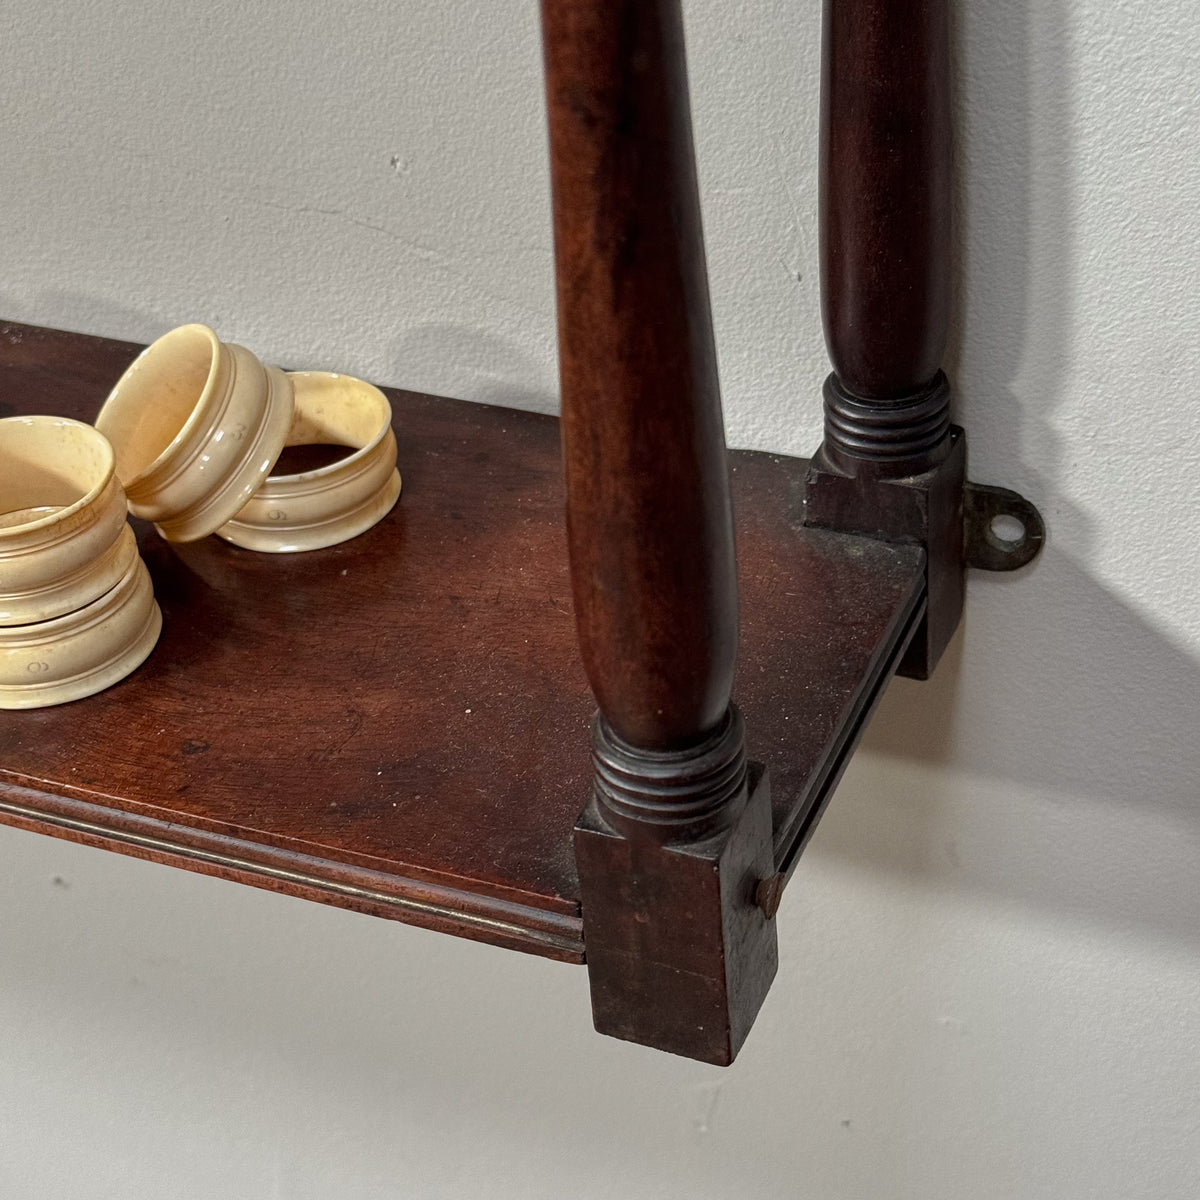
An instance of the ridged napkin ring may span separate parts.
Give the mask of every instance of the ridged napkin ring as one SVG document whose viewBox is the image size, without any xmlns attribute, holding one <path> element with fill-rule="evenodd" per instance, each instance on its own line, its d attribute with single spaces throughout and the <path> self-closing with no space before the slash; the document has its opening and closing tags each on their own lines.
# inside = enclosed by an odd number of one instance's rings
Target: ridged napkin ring
<svg viewBox="0 0 1200 1200">
<path fill-rule="evenodd" d="M 206 325 L 192 324 L 173 329 L 146 348 L 117 382 L 94 423 L 114 446 L 117 474 L 127 493 L 131 513 L 154 523 L 161 535 L 173 542 L 193 541 L 214 532 L 236 515 L 267 478 L 284 445 L 293 420 L 292 383 L 281 369 L 262 364 L 248 349 L 221 341 Z"/>
<path fill-rule="evenodd" d="M 90 425 L 56 416 L 24 416 L 0 419 L 0 626 L 23 625 L 52 619 L 87 605 L 118 584 L 137 555 L 136 542 L 128 525 L 125 496 L 116 477 L 113 451 L 107 440 Z"/>
<path fill-rule="evenodd" d="M 353 453 L 325 466 L 296 474 L 270 476 L 235 517 L 216 531 L 220 537 L 236 545 L 258 551 L 281 553 L 311 550 L 335 545 L 363 533 L 389 512 L 401 492 L 401 478 L 396 468 L 397 450 L 389 401 L 377 388 L 351 376 L 319 372 L 291 372 L 295 401 L 293 422 L 286 445 L 334 445 L 352 448 Z"/>
<path fill-rule="evenodd" d="M 89 696 L 108 688 L 137 668 L 151 653 L 161 630 L 161 614 L 154 597 L 150 576 L 141 558 L 136 556 L 132 565 L 115 587 L 82 608 L 59 617 L 34 624 L 0 628 L 0 709 L 29 709 L 59 704 Z"/>
</svg>

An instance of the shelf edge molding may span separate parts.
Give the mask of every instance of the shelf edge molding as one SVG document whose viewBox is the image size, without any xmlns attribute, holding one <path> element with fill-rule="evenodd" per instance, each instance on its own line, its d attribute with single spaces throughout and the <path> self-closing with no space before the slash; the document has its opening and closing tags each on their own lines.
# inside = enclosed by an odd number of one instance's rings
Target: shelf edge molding
<svg viewBox="0 0 1200 1200">
<path fill-rule="evenodd" d="M 580 918 L 387 872 L 375 871 L 245 839 L 184 826 L 177 821 L 131 812 L 70 797 L 6 783 L 0 793 L 0 822 L 33 832 L 51 833 L 64 839 L 292 896 L 329 903 L 363 913 L 572 963 L 584 961 Z"/>
</svg>

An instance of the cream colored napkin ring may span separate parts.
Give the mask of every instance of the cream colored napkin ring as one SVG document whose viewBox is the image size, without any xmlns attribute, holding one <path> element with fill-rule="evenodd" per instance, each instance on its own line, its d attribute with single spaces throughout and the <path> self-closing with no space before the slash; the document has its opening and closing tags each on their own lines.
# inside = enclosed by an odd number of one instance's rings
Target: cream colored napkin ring
<svg viewBox="0 0 1200 1200">
<path fill-rule="evenodd" d="M 0 419 L 0 626 L 23 625 L 52 619 L 85 606 L 117 585 L 137 557 L 136 541 L 128 525 L 125 496 L 115 475 L 113 450 L 107 440 L 90 426 L 63 417 L 31 416 Z"/>
<path fill-rule="evenodd" d="M 286 445 L 333 445 L 350 447 L 355 453 L 312 471 L 269 477 L 235 517 L 216 531 L 221 538 L 247 549 L 279 553 L 311 550 L 331 546 L 361 534 L 379 521 L 394 505 L 401 491 L 401 478 L 396 468 L 397 446 L 391 427 L 391 409 L 388 400 L 376 387 L 349 376 L 318 372 L 291 372 L 296 407 Z"/>
<path fill-rule="evenodd" d="M 0 709 L 29 709 L 59 704 L 89 696 L 113 685 L 138 667 L 152 651 L 161 630 L 161 613 L 155 601 L 150 577 L 141 558 L 136 556 L 132 565 L 115 587 L 83 608 L 56 618 L 34 624 L 0 628 Z"/>
<path fill-rule="evenodd" d="M 128 497 L 130 512 L 155 523 L 161 535 L 173 542 L 190 542 L 211 534 L 236 515 L 267 478 L 284 445 L 293 417 L 292 383 L 281 369 L 264 365 L 245 347 L 221 342 L 208 326 L 192 324 L 175 328 L 145 349 L 117 382 L 94 423 L 114 446 L 117 474 Z"/>
</svg>

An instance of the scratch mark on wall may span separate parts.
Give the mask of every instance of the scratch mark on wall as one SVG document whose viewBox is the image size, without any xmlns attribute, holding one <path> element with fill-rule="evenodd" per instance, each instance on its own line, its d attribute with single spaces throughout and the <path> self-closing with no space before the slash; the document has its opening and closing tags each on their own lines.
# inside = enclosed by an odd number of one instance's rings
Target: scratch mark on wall
<svg viewBox="0 0 1200 1200">
<path fill-rule="evenodd" d="M 704 1137 L 711 1133 L 722 1085 L 719 1081 L 714 1083 L 702 1085 L 696 1089 L 693 1105 L 692 1126 L 695 1133 Z"/>
<path fill-rule="evenodd" d="M 226 199 L 236 203 L 284 212 L 292 215 L 328 218 L 383 237 L 407 255 L 426 265 L 434 267 L 469 285 L 477 295 L 522 313 L 544 324 L 548 315 L 545 311 L 534 308 L 512 297 L 482 286 L 477 275 L 465 264 L 442 251 L 423 244 L 384 225 L 357 217 L 346 208 L 288 204 L 242 193 L 226 194 Z"/>
</svg>

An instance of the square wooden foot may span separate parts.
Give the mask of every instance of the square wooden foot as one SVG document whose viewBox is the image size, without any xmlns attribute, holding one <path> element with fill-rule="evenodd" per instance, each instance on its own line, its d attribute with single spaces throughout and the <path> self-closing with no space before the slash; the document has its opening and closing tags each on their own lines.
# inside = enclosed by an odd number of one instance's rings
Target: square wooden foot
<svg viewBox="0 0 1200 1200">
<path fill-rule="evenodd" d="M 643 830 L 618 831 L 594 796 L 575 828 L 575 854 L 581 882 L 585 946 L 595 1027 L 601 1033 L 719 1065 L 730 1065 L 749 1031 L 777 970 L 776 925 L 755 902 L 758 883 L 774 874 L 770 796 L 767 773 L 752 764 L 733 822 L 706 840 L 662 842 Z"/>
</svg>

